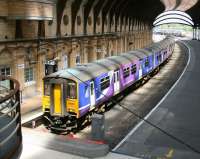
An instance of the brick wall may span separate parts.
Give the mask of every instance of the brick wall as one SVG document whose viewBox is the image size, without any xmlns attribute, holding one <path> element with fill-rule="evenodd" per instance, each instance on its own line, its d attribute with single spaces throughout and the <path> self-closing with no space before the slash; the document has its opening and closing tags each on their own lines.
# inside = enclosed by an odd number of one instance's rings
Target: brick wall
<svg viewBox="0 0 200 159">
<path fill-rule="evenodd" d="M 5 0 L 1 0 L 0 3 L 0 16 L 4 16 L 3 17 L 8 15 L 8 10 L 7 1 Z"/>
</svg>

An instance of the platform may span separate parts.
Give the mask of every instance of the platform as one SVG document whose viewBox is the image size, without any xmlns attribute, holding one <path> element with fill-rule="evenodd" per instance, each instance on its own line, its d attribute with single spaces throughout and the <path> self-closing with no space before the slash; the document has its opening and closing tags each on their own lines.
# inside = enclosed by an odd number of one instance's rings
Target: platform
<svg viewBox="0 0 200 159">
<path fill-rule="evenodd" d="M 77 139 L 75 139 L 62 136 L 57 136 L 43 132 L 41 132 L 33 131 L 29 129 L 23 128 L 23 151 L 22 155 L 20 159 L 62 159 L 66 158 L 73 159 L 87 159 L 87 157 L 83 157 L 71 154 L 72 153 L 77 150 L 78 147 L 83 155 L 83 151 L 84 149 L 86 153 L 90 151 L 86 149 L 94 150 L 89 152 L 91 153 L 92 154 L 87 154 L 87 156 L 89 155 L 96 156 L 92 153 L 96 153 L 97 157 L 98 155 L 98 148 L 101 152 L 102 148 L 101 147 L 105 145 L 98 145 L 95 143 L 90 142 L 92 141 L 74 141 Z M 108 153 L 107 155 L 103 157 L 99 157 L 99 159 L 125 159 L 123 158 L 130 159 L 137 159 L 137 158 L 119 154 L 112 153 Z M 69 150 L 71 153 L 67 153 Z M 74 150 L 73 148 L 74 145 Z"/>
<path fill-rule="evenodd" d="M 168 136 L 157 129 L 144 122 L 140 122 L 122 141 L 113 149 L 114 152 L 131 156 L 139 157 L 144 158 L 167 158 L 186 159 L 190 158 L 195 159 L 200 159 L 200 154 L 194 151 L 200 151 L 200 129 L 199 125 L 200 121 L 200 114 L 199 116 L 200 108 L 199 104 L 200 102 L 200 90 L 199 86 L 200 76 L 200 56 L 199 52 L 200 46 L 200 42 L 194 41 L 184 42 L 189 49 L 189 54 L 188 63 L 181 77 L 156 107 L 153 111 L 149 113 L 145 119 L 146 119 L 171 135 L 177 138 L 185 143 L 185 145 Z M 186 145 L 192 146 L 190 148 Z"/>
</svg>

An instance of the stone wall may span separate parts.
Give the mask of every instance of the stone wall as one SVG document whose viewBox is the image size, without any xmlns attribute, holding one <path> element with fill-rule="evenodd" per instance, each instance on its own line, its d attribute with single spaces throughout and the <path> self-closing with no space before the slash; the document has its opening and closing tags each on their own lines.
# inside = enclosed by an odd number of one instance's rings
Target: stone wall
<svg viewBox="0 0 200 159">
<path fill-rule="evenodd" d="M 34 0 L 36 1 L 20 0 L 11 0 L 7 1 L 3 0 L 0 4 L 1 4 L 0 15 L 3 16 L 8 16 L 9 19 L 34 19 L 34 20 L 38 19 L 42 20 L 46 19 L 50 19 L 49 20 L 53 18 L 53 3 L 52 3 L 48 1 L 43 1 Z M 4 7 L 4 8 L 2 7 L 3 5 Z"/>
<path fill-rule="evenodd" d="M 67 0 L 64 6 L 60 6 L 64 11 L 58 10 L 59 6 L 52 3 L 47 0 L 0 0 L 0 68 L 7 67 L 11 68 L 11 75 L 20 82 L 22 91 L 24 96 L 29 96 L 37 91 L 42 92 L 42 79 L 45 74 L 45 64 L 49 61 L 54 61 L 58 66 L 58 70 L 76 66 L 78 61 L 81 64 L 83 64 L 107 57 L 121 54 L 121 53 L 143 47 L 151 43 L 151 31 L 147 24 L 130 18 L 119 18 L 117 23 L 115 15 L 114 14 L 111 26 L 109 14 L 103 19 L 103 15 L 102 10 L 100 10 L 96 20 L 94 17 L 94 7 L 97 3 L 91 5 L 88 15 L 87 23 L 84 20 L 84 12 L 88 1 L 84 1 L 84 4 L 80 4 L 80 7 L 76 10 L 75 19 L 72 19 L 72 13 L 75 12 L 74 7 L 71 5 L 76 1 L 72 0 Z M 33 68 L 34 81 L 27 83 L 24 78 L 24 70 L 29 67 Z M 96 21 L 96 30 L 94 33 L 94 22 Z M 87 24 L 84 27 L 84 21 Z M 73 28 L 75 32 L 72 34 Z M 101 22 L 104 20 L 104 24 Z"/>
</svg>

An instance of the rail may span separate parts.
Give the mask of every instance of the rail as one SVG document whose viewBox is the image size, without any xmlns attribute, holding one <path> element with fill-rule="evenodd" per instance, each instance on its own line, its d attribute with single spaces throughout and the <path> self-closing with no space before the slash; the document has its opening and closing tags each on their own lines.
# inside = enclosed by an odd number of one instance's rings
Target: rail
<svg viewBox="0 0 200 159">
<path fill-rule="evenodd" d="M 4 76 L 0 76 L 0 87 L 2 88 L 0 92 L 0 158 L 4 159 L 8 159 L 19 158 L 19 154 L 21 153 L 22 145 L 22 141 L 21 122 L 20 101 L 20 89 L 19 82 L 9 77 Z"/>
</svg>

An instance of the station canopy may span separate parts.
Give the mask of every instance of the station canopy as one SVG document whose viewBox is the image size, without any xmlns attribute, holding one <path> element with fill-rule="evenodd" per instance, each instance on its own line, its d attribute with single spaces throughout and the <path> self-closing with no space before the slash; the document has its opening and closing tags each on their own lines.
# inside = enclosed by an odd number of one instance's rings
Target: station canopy
<svg viewBox="0 0 200 159">
<path fill-rule="evenodd" d="M 170 10 L 172 11 L 166 11 L 162 13 L 158 16 L 156 18 L 153 24 L 155 28 L 156 27 L 161 25 L 170 24 L 179 24 L 191 26 L 194 26 L 194 23 L 190 15 L 184 12 L 175 10 Z"/>
</svg>

